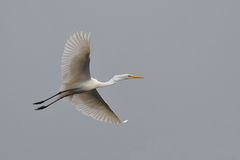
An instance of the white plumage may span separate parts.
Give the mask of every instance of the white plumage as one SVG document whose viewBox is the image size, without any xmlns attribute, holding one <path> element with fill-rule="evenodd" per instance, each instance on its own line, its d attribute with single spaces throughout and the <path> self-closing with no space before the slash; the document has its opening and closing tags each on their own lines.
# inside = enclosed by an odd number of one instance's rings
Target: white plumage
<svg viewBox="0 0 240 160">
<path fill-rule="evenodd" d="M 68 39 L 65 45 L 64 49 L 64 53 L 62 57 L 62 67 L 61 65 L 62 73 L 62 82 L 61 91 L 47 99 L 33 104 L 41 104 L 50 99 L 56 96 L 59 96 L 56 100 L 49 104 L 38 108 L 35 110 L 40 110 L 45 108 L 65 97 L 67 97 L 76 108 L 84 114 L 97 120 L 106 122 L 114 124 L 126 123 L 128 120 L 121 121 L 115 113 L 111 109 L 106 102 L 105 102 L 96 89 L 100 87 L 103 87 L 115 84 L 118 81 L 127 79 L 140 78 L 144 78 L 141 76 L 136 76 L 129 74 L 125 74 L 117 75 L 113 76 L 113 78 L 106 82 L 101 82 L 95 79 L 90 77 L 90 69 L 89 65 L 90 61 L 90 34 L 85 33 L 81 32 L 76 32 Z"/>
</svg>

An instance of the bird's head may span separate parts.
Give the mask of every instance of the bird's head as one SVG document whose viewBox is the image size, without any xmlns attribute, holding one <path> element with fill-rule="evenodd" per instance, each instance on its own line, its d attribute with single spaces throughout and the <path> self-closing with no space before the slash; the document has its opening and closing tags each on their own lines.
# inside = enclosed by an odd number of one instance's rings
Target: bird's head
<svg viewBox="0 0 240 160">
<path fill-rule="evenodd" d="M 117 81 L 130 79 L 143 78 L 145 77 L 136 75 L 128 74 L 122 74 L 120 75 L 115 75 L 113 78 L 114 81 Z"/>
</svg>

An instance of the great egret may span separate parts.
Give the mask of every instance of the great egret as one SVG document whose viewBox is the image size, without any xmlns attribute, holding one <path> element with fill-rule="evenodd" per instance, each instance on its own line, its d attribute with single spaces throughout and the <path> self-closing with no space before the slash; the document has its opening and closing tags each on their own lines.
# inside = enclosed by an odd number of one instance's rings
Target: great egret
<svg viewBox="0 0 240 160">
<path fill-rule="evenodd" d="M 127 121 L 121 121 L 118 117 L 110 108 L 100 95 L 96 89 L 102 87 L 112 85 L 121 80 L 140 78 L 143 78 L 143 76 L 137 76 L 130 74 L 126 74 L 116 75 L 107 82 L 101 82 L 93 78 L 91 78 L 90 73 L 89 65 L 90 59 L 89 57 L 90 53 L 90 34 L 85 33 L 81 32 L 75 32 L 69 39 L 66 43 L 64 49 L 64 53 L 62 57 L 62 63 L 61 67 L 63 80 L 60 92 L 42 101 L 34 103 L 34 105 L 41 104 L 57 96 L 59 97 L 52 102 L 48 104 L 35 109 L 36 110 L 41 110 L 48 107 L 54 103 L 67 96 L 74 106 L 84 114 L 98 120 L 115 124 L 126 123 Z"/>
</svg>

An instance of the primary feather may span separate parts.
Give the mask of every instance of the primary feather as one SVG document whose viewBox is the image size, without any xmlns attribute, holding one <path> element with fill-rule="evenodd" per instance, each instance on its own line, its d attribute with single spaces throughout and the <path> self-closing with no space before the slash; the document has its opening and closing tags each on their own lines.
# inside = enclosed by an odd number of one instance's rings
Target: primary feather
<svg viewBox="0 0 240 160">
<path fill-rule="evenodd" d="M 90 34 L 76 32 L 72 35 L 66 43 L 64 49 L 64 53 L 62 57 L 62 71 L 63 83 L 67 84 L 71 84 L 80 82 L 85 81 L 91 78 L 90 75 L 89 63 L 90 61 L 89 54 L 90 56 Z"/>
</svg>

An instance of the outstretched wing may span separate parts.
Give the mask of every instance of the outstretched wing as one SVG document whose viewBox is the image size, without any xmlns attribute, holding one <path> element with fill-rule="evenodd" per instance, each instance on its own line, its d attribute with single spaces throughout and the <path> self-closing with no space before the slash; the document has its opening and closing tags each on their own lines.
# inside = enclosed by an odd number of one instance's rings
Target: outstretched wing
<svg viewBox="0 0 240 160">
<path fill-rule="evenodd" d="M 115 124 L 125 123 L 127 121 L 123 121 L 123 123 L 118 117 L 110 108 L 106 102 L 105 102 L 96 89 L 89 91 L 80 94 L 76 94 L 69 97 L 70 100 L 77 109 L 78 110 L 82 112 L 83 114 L 91 117 L 97 120 L 106 122 L 110 123 Z"/>
<path fill-rule="evenodd" d="M 81 82 L 90 79 L 90 71 L 89 67 L 90 57 L 89 59 L 90 51 L 90 34 L 88 34 L 81 32 L 77 32 L 70 36 L 70 37 L 67 41 L 64 48 L 64 53 L 62 57 L 62 67 L 61 65 L 62 71 L 63 83 L 67 84 L 71 84 Z"/>
</svg>

